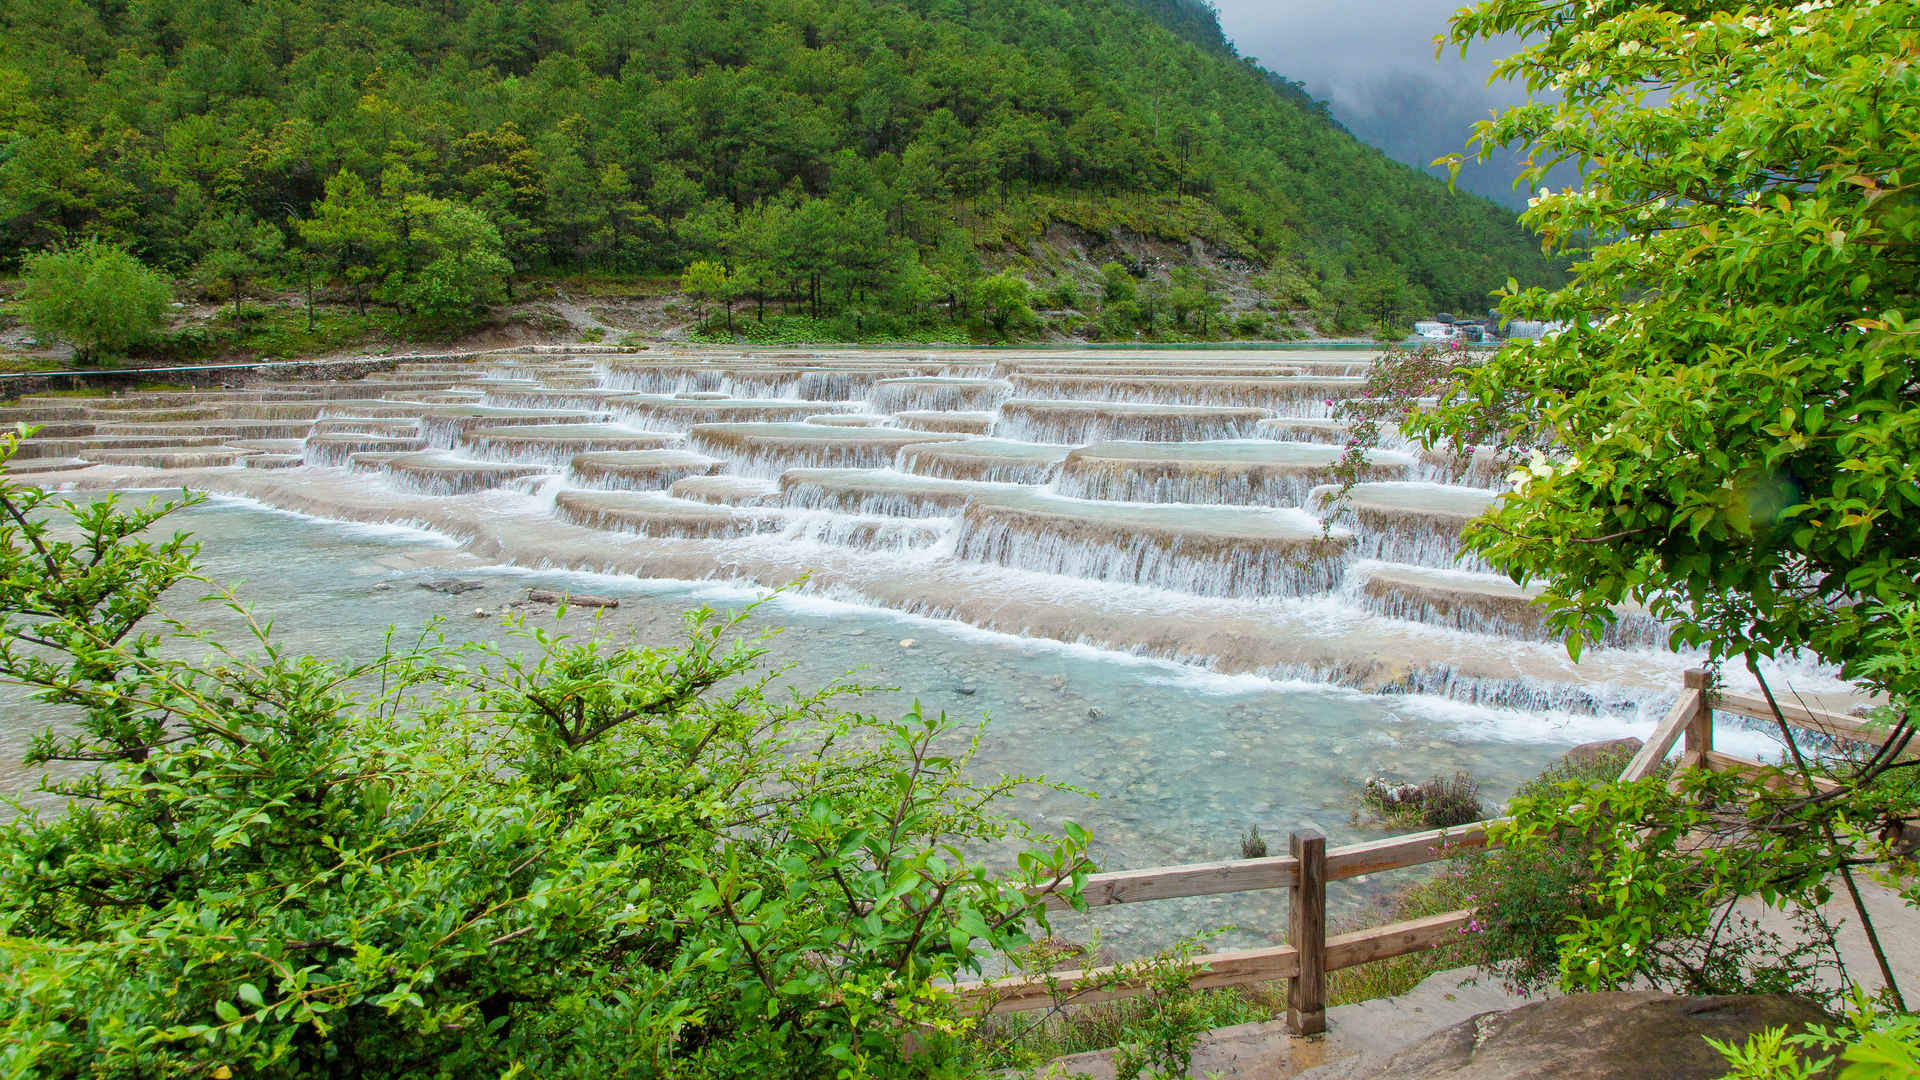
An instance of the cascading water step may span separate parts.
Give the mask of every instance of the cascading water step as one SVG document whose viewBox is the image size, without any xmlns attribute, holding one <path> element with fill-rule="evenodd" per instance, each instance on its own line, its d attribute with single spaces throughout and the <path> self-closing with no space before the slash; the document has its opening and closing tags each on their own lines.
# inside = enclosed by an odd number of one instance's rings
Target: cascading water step
<svg viewBox="0 0 1920 1080">
<path fill-rule="evenodd" d="M 550 474 L 551 470 L 538 465 L 519 465 L 469 459 L 438 451 L 393 454 L 384 453 L 356 455 L 350 462 L 358 470 L 379 472 L 388 482 L 403 490 L 434 496 L 452 496 L 497 489 L 517 480 Z"/>
<path fill-rule="evenodd" d="M 343 466 L 348 464 L 355 455 L 369 453 L 399 453 L 417 451 L 425 448 L 425 442 L 419 438 L 348 434 L 311 435 L 304 443 L 303 457 L 308 464 L 320 466 Z"/>
<path fill-rule="evenodd" d="M 928 443 L 960 440 L 960 436 L 877 428 L 856 429 L 799 423 L 697 425 L 690 430 L 689 441 L 696 450 L 732 461 L 739 473 L 775 478 L 787 469 L 836 467 L 877 468 L 891 464 L 903 448 Z"/>
<path fill-rule="evenodd" d="M 894 417 L 881 415 L 860 413 L 829 413 L 805 416 L 801 422 L 815 425 L 860 428 L 893 426 Z"/>
<path fill-rule="evenodd" d="M 483 394 L 482 402 L 489 407 L 537 410 L 574 410 L 601 413 L 613 413 L 617 403 L 636 396 L 622 391 L 609 391 L 596 388 L 560 388 L 543 381 L 534 387 L 493 390 Z"/>
<path fill-rule="evenodd" d="M 1351 437 L 1352 429 L 1348 422 L 1324 418 L 1281 417 L 1262 420 L 1255 425 L 1255 436 L 1279 441 L 1324 443 L 1344 445 Z"/>
<path fill-rule="evenodd" d="M 154 436 L 165 437 L 214 435 L 242 438 L 279 438 L 302 437 L 308 433 L 312 423 L 305 420 L 249 419 L 218 419 L 211 420 L 171 421 L 128 424 L 106 423 L 99 424 L 99 434 L 103 436 Z"/>
<path fill-rule="evenodd" d="M 730 475 L 713 475 L 685 478 L 675 481 L 668 492 L 678 498 L 715 505 L 769 506 L 776 500 L 779 488 L 777 481 L 765 478 Z"/>
<path fill-rule="evenodd" d="M 1017 485 L 934 478 L 891 470 L 837 469 L 794 469 L 783 474 L 778 481 L 781 503 L 792 508 L 828 510 L 846 513 L 924 518 L 954 515 L 972 499 L 1012 494 L 1023 490 Z"/>
<path fill-rule="evenodd" d="M 72 439 L 32 437 L 22 442 L 28 453 L 48 457 L 80 457 L 96 461 L 99 454 L 133 450 L 204 447 L 216 446 L 226 441 L 226 436 L 201 434 L 164 436 L 150 435 L 97 436 Z"/>
<path fill-rule="evenodd" d="M 16 456 L 7 462 L 7 472 L 12 475 L 69 472 L 91 467 L 96 463 L 75 457 L 20 457 Z"/>
<path fill-rule="evenodd" d="M 1254 439 L 1181 443 L 1159 442 L 1104 442 L 1077 449 L 1068 454 L 1053 487 L 1058 494 L 1072 497 L 1123 502 L 1248 505 L 1274 507 L 1301 507 L 1313 489 L 1333 479 L 1344 450 L 1335 446 Z M 1374 450 L 1357 467 L 1366 478 L 1407 477 L 1417 464 L 1411 456 Z"/>
<path fill-rule="evenodd" d="M 768 508 L 743 508 L 700 502 L 656 492 L 616 492 L 569 489 L 555 495 L 555 515 L 564 522 L 589 528 L 666 539 L 721 539 L 776 531 L 785 525 L 783 517 Z"/>
<path fill-rule="evenodd" d="M 1028 492 L 975 499 L 966 506 L 954 548 L 958 558 L 1075 577 L 1153 586 L 1202 595 L 1254 597 L 1293 596 L 1326 592 L 1340 579 L 1351 536 L 1340 529 L 1328 533 L 1319 520 L 1301 510 L 1203 506 L 1164 506 L 1079 500 Z"/>
<path fill-rule="evenodd" d="M 301 456 L 305 446 L 305 439 L 258 439 L 228 440 L 223 444 L 229 448 L 251 451 L 256 454 L 281 455 L 290 455 L 297 458 Z"/>
<path fill-rule="evenodd" d="M 903 471 L 926 476 L 960 480 L 1035 485 L 1048 483 L 1073 447 L 1064 445 L 981 438 L 939 443 L 921 443 L 904 448 L 898 456 Z"/>
<path fill-rule="evenodd" d="M 1356 536 L 1356 553 L 1365 558 L 1437 568 L 1455 567 L 1461 551 L 1460 534 L 1466 523 L 1485 512 L 1498 496 L 1485 489 L 1424 482 L 1369 482 L 1354 485 L 1345 496 L 1346 509 L 1352 514 Z M 1321 513 L 1338 490 L 1330 487 L 1316 490 L 1309 504 Z M 1491 571 L 1485 564 L 1475 560 L 1458 568 Z"/>
<path fill-rule="evenodd" d="M 1013 396 L 1013 388 L 1006 380 L 929 377 L 884 379 L 876 382 L 867 402 L 875 411 L 891 414 L 906 411 L 991 411 Z"/>
<path fill-rule="evenodd" d="M 240 416 L 244 414 L 244 406 L 232 405 L 204 404 L 205 405 L 149 408 L 88 408 L 83 412 L 91 421 L 99 423 L 143 423 L 215 419 L 224 416 Z"/>
<path fill-rule="evenodd" d="M 420 418 L 422 435 L 431 446 L 442 449 L 453 449 L 468 432 L 482 428 L 503 428 L 507 427 L 600 424 L 611 420 L 610 414 L 581 411 L 512 409 L 476 406 L 472 407 L 444 407 L 412 411 Z"/>
<path fill-rule="evenodd" d="M 571 484 L 584 488 L 617 491 L 656 491 L 668 489 L 682 479 L 711 476 L 720 472 L 726 464 L 721 460 L 687 450 L 597 451 L 572 458 L 568 479 Z"/>
<path fill-rule="evenodd" d="M 475 457 L 498 461 L 541 463 L 557 466 L 568 464 L 579 454 L 603 451 L 634 451 L 666 448 L 681 441 L 678 435 L 644 432 L 607 424 L 529 424 L 521 425 L 474 428 L 461 435 L 458 448 Z"/>
<path fill-rule="evenodd" d="M 115 465 L 156 469 L 196 469 L 219 468 L 235 465 L 252 455 L 252 451 L 213 446 L 176 448 L 158 447 L 153 448 L 100 451 L 88 454 L 88 460 L 101 465 Z"/>
<path fill-rule="evenodd" d="M 853 409 L 852 403 L 805 401 L 722 399 L 693 399 L 648 395 L 628 395 L 611 401 L 608 406 L 623 420 L 653 429 L 686 431 L 697 425 L 710 424 L 804 422 L 816 415 Z"/>
<path fill-rule="evenodd" d="M 776 507 L 730 506 L 699 502 L 662 493 L 585 491 L 569 489 L 555 495 L 555 516 L 568 524 L 665 540 L 719 540 L 750 536 L 777 536 L 782 540 L 873 550 L 910 551 L 928 548 L 939 540 L 944 530 L 929 524 L 894 519 L 799 511 Z"/>
<path fill-rule="evenodd" d="M 993 433 L 1006 438 L 1042 442 L 1078 444 L 1108 439 L 1155 441 L 1191 441 L 1251 436 L 1255 423 L 1272 415 L 1267 409 L 1217 406 L 1192 406 L 1123 402 L 1055 401 L 1015 399 L 1003 403 Z"/>
<path fill-rule="evenodd" d="M 1051 374 L 1018 374 L 1011 377 L 1012 387 L 1021 399 L 1153 403 L 1186 406 L 1248 407 L 1288 412 L 1304 401 L 1324 410 L 1329 402 L 1352 398 L 1364 390 L 1365 379 L 1295 377 L 1248 377 L 1209 375 L 1132 375 L 1120 377 L 1092 373 L 1079 375 Z"/>
<path fill-rule="evenodd" d="M 892 418 L 905 428 L 921 431 L 985 436 L 990 432 L 997 418 L 995 413 L 980 412 L 906 411 L 897 414 Z"/>
<path fill-rule="evenodd" d="M 39 424 L 58 421 L 81 421 L 89 419 L 106 399 L 97 399 L 89 405 L 76 404 L 66 399 L 28 396 L 19 398 L 16 405 L 0 407 L 0 423 L 9 426 L 17 424 Z"/>
<path fill-rule="evenodd" d="M 1547 625 L 1545 608 L 1537 602 L 1544 590 L 1519 584 L 1497 574 L 1382 563 L 1357 567 L 1354 572 L 1362 609 L 1400 619 L 1477 633 L 1544 642 L 1556 636 Z M 1653 648 L 1665 642 L 1666 628 L 1642 609 L 1624 605 L 1615 611 L 1616 619 L 1603 635 L 1600 644 L 1619 647 Z"/>
<path fill-rule="evenodd" d="M 421 434 L 420 420 L 405 418 L 378 419 L 372 418 L 331 418 L 315 420 L 311 426 L 311 435 L 353 434 L 395 437 L 418 438 Z"/>
</svg>

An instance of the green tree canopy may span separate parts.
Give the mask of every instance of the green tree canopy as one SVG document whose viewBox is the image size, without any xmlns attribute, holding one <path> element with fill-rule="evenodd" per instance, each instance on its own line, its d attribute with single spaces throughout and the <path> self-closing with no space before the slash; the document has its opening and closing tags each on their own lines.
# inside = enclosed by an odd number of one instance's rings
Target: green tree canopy
<svg viewBox="0 0 1920 1080">
<path fill-rule="evenodd" d="M 975 294 L 984 316 L 997 334 L 1004 337 L 1012 330 L 1031 324 L 1036 318 L 1031 306 L 1032 288 L 1026 280 L 1014 274 L 1002 273 L 981 280 L 975 287 Z"/>
<path fill-rule="evenodd" d="M 1920 266 L 1920 5 L 1911 2 L 1688 9 L 1622 4 L 1542 7 L 1517 0 L 1495 0 L 1461 14 L 1451 35 L 1458 44 L 1512 33 L 1533 43 L 1500 69 L 1559 102 L 1522 105 L 1481 127 L 1481 150 L 1515 142 L 1529 149 L 1540 173 L 1564 160 L 1581 166 L 1582 187 L 1540 195 L 1526 219 L 1553 243 L 1571 247 L 1590 237 L 1569 288 L 1504 296 L 1503 313 L 1564 326 L 1540 343 L 1516 342 L 1476 369 L 1424 430 L 1471 438 L 1487 404 L 1503 406 L 1507 439 L 1540 452 L 1473 544 L 1516 576 L 1544 580 L 1555 621 L 1578 641 L 1595 641 L 1614 604 L 1636 600 L 1676 626 L 1675 639 L 1742 662 L 1802 647 L 1908 700 L 1920 684 L 1920 325 L 1913 321 Z"/>
<path fill-rule="evenodd" d="M 519 271 L 677 272 L 700 258 L 744 269 L 730 228 L 769 205 L 821 203 L 860 247 L 843 253 L 812 244 L 818 268 L 780 275 L 778 287 L 816 312 L 872 308 L 915 253 L 926 264 L 956 228 L 977 251 L 1012 251 L 1052 223 L 1074 227 L 1097 243 L 1129 233 L 1263 263 L 1286 247 L 1319 279 L 1369 259 L 1387 259 L 1441 303 L 1474 308 L 1507 275 L 1548 283 L 1555 273 L 1510 213 L 1361 146 L 1291 85 L 1232 55 L 1209 8 L 1183 0 L 1005 0 L 993 4 L 804 0 L 429 3 L 425 0 L 314 0 L 308 3 L 152 0 L 134 18 L 106 17 L 78 0 L 0 6 L 0 263 L 71 236 L 100 235 L 175 273 L 187 272 L 218 246 L 203 222 L 242 213 L 324 249 L 334 277 L 362 304 L 385 277 L 386 239 L 361 213 L 370 194 L 392 213 L 414 193 L 475 206 L 492 221 Z M 384 180 L 399 167 L 412 177 L 405 187 Z"/>
<path fill-rule="evenodd" d="M 230 211 L 209 216 L 202 224 L 199 237 L 204 253 L 195 267 L 196 276 L 205 284 L 218 284 L 230 289 L 235 323 L 239 323 L 241 298 L 246 287 L 278 269 L 285 255 L 284 237 L 279 229 L 246 213 Z"/>
<path fill-rule="evenodd" d="M 1910 1 L 1781 5 L 1536 4 L 1526 0 L 1487 0 L 1455 17 L 1453 42 L 1520 39 L 1528 46 L 1498 66 L 1541 98 L 1480 126 L 1479 152 L 1517 143 L 1535 164 L 1535 180 L 1563 162 L 1578 166 L 1580 186 L 1537 197 L 1526 218 L 1548 241 L 1578 253 L 1571 284 L 1557 291 L 1507 289 L 1504 314 L 1549 322 L 1552 333 L 1433 377 L 1432 357 L 1399 363 L 1412 394 L 1442 393 L 1441 405 L 1407 419 L 1414 434 L 1465 453 L 1492 443 L 1518 452 L 1513 488 L 1468 535 L 1468 545 L 1519 579 L 1543 582 L 1550 616 L 1575 651 L 1597 639 L 1622 602 L 1640 602 L 1715 662 L 1745 664 L 1774 700 L 1761 660 L 1790 653 L 1823 659 L 1888 699 L 1867 742 L 1805 747 L 1772 705 L 1787 755 L 1783 768 L 1695 768 L 1615 782 L 1557 784 L 1515 800 L 1497 866 L 1551 871 L 1506 892 L 1496 934 L 1551 937 L 1565 988 L 1621 988 L 1652 973 L 1685 971 L 1692 992 L 1810 986 L 1802 960 L 1737 916 L 1747 897 L 1812 918 L 1844 884 L 1862 926 L 1874 927 L 1851 868 L 1876 864 L 1920 905 L 1908 830 L 1920 814 L 1908 759 L 1920 686 L 1920 234 L 1920 5 Z M 1792 1045 L 1840 1051 L 1845 1076 L 1910 1075 L 1920 1054 L 1920 1028 L 1911 1014 L 1873 1019 L 1863 997 L 1855 1026 L 1832 1040 L 1749 1046 L 1743 1076 L 1810 1076 Z M 1875 945 L 1888 1005 L 1905 1010 L 1893 971 Z"/>
<path fill-rule="evenodd" d="M 411 224 L 409 235 L 417 268 L 402 266 L 395 270 L 384 293 L 413 317 L 435 326 L 448 327 L 469 323 L 505 296 L 506 281 L 513 271 L 499 232 L 485 216 L 471 207 L 452 201 L 416 195 L 407 197 L 406 210 Z"/>
</svg>

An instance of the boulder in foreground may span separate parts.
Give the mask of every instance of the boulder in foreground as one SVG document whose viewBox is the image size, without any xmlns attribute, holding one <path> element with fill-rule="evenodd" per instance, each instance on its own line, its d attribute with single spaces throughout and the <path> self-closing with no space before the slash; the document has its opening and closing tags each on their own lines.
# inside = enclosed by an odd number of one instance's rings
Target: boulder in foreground
<svg viewBox="0 0 1920 1080">
<path fill-rule="evenodd" d="M 1650 990 L 1572 995 L 1472 1017 L 1391 1054 L 1365 1056 L 1341 1061 L 1300 1074 L 1302 1080 L 1695 1080 L 1716 1080 L 1728 1072 L 1727 1061 L 1705 1041 L 1708 1037 L 1738 1043 L 1766 1028 L 1826 1021 L 1824 1014 L 1805 1000 L 1775 995 L 1759 996 L 1679 997 Z"/>
</svg>

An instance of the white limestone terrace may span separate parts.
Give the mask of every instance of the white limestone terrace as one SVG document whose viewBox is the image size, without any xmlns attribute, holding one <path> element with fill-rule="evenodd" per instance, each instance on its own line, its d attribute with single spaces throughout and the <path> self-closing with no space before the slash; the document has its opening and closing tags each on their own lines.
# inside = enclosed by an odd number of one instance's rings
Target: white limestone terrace
<svg viewBox="0 0 1920 1080">
<path fill-rule="evenodd" d="M 1220 504 L 1296 507 L 1305 505 L 1309 493 L 1332 480 L 1345 448 L 1325 444 L 1248 439 L 1193 442 L 1108 441 L 1075 449 L 1067 455 L 1051 489 L 1062 495 L 1123 502 Z M 1365 455 L 1360 469 L 1367 478 L 1404 478 L 1412 474 L 1418 462 L 1406 454 L 1376 450 Z"/>
<path fill-rule="evenodd" d="M 965 350 L 683 350 L 638 353 L 526 351 L 420 365 L 355 381 L 263 384 L 242 390 L 132 393 L 113 398 L 28 397 L 0 410 L 0 422 L 44 422 L 12 468 L 51 486 L 203 488 L 327 518 L 416 524 L 450 536 L 484 559 L 654 577 L 783 585 L 809 574 L 808 591 L 1001 631 L 1092 644 L 1242 672 L 1330 681 L 1372 690 L 1433 692 L 1485 703 L 1593 709 L 1636 707 L 1672 694 L 1692 658 L 1663 651 L 1661 627 L 1637 611 L 1576 665 L 1551 641 L 1534 596 L 1460 553 L 1460 528 L 1495 499 L 1505 468 L 1484 453 L 1460 462 L 1400 449 L 1376 450 L 1331 524 L 1325 495 L 1348 434 L 1328 405 L 1358 392 L 1369 354 L 1305 350 L 988 352 Z"/>
</svg>

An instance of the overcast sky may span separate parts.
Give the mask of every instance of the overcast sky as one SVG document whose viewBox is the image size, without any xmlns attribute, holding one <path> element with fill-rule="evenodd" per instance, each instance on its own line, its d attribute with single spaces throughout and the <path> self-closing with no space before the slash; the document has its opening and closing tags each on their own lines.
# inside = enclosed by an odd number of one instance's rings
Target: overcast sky
<svg viewBox="0 0 1920 1080">
<path fill-rule="evenodd" d="M 1434 158 L 1464 149 L 1472 122 L 1486 118 L 1491 110 L 1522 99 L 1525 93 L 1510 84 L 1486 85 L 1491 65 L 1504 51 L 1488 44 L 1474 47 L 1463 62 L 1454 49 L 1436 61 L 1433 40 L 1465 0 L 1215 0 L 1224 28 L 1243 55 L 1258 59 L 1265 67 L 1302 84 L 1358 136 L 1403 161 L 1424 167 Z M 1510 186 L 1514 168 L 1510 160 L 1462 172 L 1462 185 L 1510 204 L 1526 202 Z"/>
</svg>

